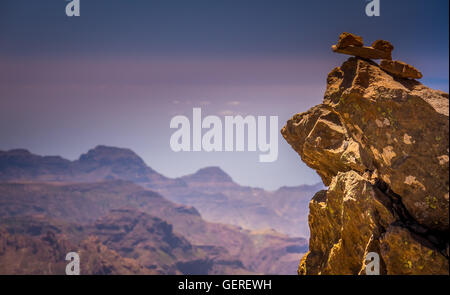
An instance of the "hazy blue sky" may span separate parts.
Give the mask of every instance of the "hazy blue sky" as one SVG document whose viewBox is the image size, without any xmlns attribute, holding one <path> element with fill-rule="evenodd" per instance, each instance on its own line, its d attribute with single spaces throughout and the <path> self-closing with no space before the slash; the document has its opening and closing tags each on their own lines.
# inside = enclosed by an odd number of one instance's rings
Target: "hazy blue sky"
<svg viewBox="0 0 450 295">
<path fill-rule="evenodd" d="M 367 0 L 328 1 L 270 0 L 178 0 L 81 0 L 81 17 L 68 18 L 65 14 L 66 0 L 1 0 L 0 5 L 0 149 L 26 148 L 37 154 L 64 156 L 72 160 L 98 144 L 131 148 L 143 158 L 149 166 L 170 177 L 181 176 L 206 166 L 220 166 L 239 183 L 273 189 L 283 185 L 311 184 L 320 181 L 319 177 L 302 163 L 296 153 L 279 137 L 279 159 L 273 163 L 258 163 L 258 153 L 173 153 L 168 141 L 173 131 L 169 127 L 170 118 L 178 114 L 191 115 L 193 107 L 202 107 L 204 115 L 242 114 L 279 116 L 279 128 L 295 113 L 304 111 L 322 101 L 327 72 L 339 65 L 348 57 L 333 53 L 330 48 L 341 32 L 348 31 L 363 36 L 367 44 L 382 37 L 395 45 L 394 58 L 410 63 L 420 69 L 424 75 L 423 84 L 449 92 L 449 1 L 381 0 L 381 16 L 368 18 L 364 11 Z"/>
</svg>

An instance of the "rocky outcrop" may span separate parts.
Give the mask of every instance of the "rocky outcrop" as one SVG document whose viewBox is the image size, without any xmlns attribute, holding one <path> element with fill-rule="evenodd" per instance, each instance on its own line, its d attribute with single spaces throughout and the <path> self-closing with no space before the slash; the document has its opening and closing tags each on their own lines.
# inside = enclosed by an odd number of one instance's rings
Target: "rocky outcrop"
<svg viewBox="0 0 450 295">
<path fill-rule="evenodd" d="M 414 80 L 406 79 L 391 75 L 374 62 L 353 56 L 328 74 L 327 87 L 323 103 L 304 113 L 294 115 L 282 129 L 282 135 L 308 166 L 316 170 L 329 190 L 318 192 L 310 202 L 309 224 L 311 233 L 309 251 L 300 262 L 299 274 L 365 274 L 365 259 L 368 252 L 377 252 L 381 260 L 381 274 L 448 274 L 449 236 L 449 98 L 447 93 L 431 89 Z"/>
</svg>

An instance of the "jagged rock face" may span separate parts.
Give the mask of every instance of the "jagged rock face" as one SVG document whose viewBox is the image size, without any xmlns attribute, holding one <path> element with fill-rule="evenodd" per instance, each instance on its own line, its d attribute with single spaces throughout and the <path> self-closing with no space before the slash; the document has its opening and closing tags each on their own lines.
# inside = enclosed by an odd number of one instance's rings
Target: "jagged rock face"
<svg viewBox="0 0 450 295">
<path fill-rule="evenodd" d="M 307 165 L 316 170 L 329 190 L 317 193 L 310 204 L 309 222 L 311 231 L 310 252 L 302 259 L 299 272 L 305 274 L 352 274 L 365 273 L 365 255 L 369 252 L 376 252 L 380 254 L 383 273 L 394 274 L 448 273 L 449 178 L 449 141 L 448 94 L 428 88 L 414 80 L 397 78 L 382 70 L 376 63 L 358 58 L 351 58 L 340 67 L 334 69 L 328 76 L 324 102 L 304 113 L 295 115 L 282 130 L 283 136 Z"/>
</svg>

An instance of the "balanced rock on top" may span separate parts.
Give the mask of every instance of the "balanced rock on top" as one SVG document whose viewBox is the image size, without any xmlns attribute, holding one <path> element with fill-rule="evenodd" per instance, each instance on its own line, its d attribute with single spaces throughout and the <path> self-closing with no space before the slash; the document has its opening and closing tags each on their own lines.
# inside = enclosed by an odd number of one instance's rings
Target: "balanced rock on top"
<svg viewBox="0 0 450 295">
<path fill-rule="evenodd" d="M 393 45 L 389 42 L 384 40 L 378 40 L 373 43 L 371 47 L 363 46 L 363 41 L 362 37 L 347 32 L 343 32 L 340 36 L 337 44 L 332 46 L 332 50 L 335 52 L 340 53 L 351 55 L 367 59 L 383 59 L 392 60 L 392 50 L 394 49 Z"/>
<path fill-rule="evenodd" d="M 364 46 L 363 38 L 348 32 L 344 32 L 339 37 L 339 39 L 336 45 L 332 45 L 332 49 L 334 52 L 351 55 L 365 59 L 382 59 L 379 66 L 382 69 L 393 76 L 398 78 L 415 79 L 421 79 L 423 76 L 421 72 L 414 67 L 406 63 L 399 61 L 392 61 L 392 53 L 394 46 L 389 41 L 383 40 L 377 40 L 369 47 Z"/>
</svg>

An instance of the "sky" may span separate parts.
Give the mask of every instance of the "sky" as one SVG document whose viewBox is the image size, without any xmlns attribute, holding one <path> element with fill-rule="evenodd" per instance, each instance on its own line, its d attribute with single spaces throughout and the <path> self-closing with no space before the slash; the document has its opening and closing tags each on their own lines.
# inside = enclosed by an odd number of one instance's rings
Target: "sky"
<svg viewBox="0 0 450 295">
<path fill-rule="evenodd" d="M 448 92 L 449 84 L 449 1 L 380 0 L 381 16 L 368 18 L 365 13 L 366 0 L 327 1 L 269 0 L 81 0 L 81 16 L 68 18 L 65 13 L 66 0 L 1 0 L 0 5 L 0 150 L 24 148 L 41 155 L 59 155 L 72 160 L 99 144 L 131 148 L 152 168 L 169 177 L 186 175 L 206 166 L 219 166 L 238 183 L 273 190 L 286 185 L 314 184 L 321 180 L 316 173 L 307 167 L 279 134 L 279 159 L 272 163 L 259 163 L 258 152 L 173 152 L 168 144 L 174 130 L 169 127 L 170 119 L 178 114 L 192 117 L 192 108 L 201 107 L 203 115 L 252 115 L 279 116 L 279 130 L 290 117 L 322 102 L 327 74 L 346 60 L 346 56 L 333 53 L 330 48 L 337 40 L 340 33 L 346 31 L 361 35 L 368 45 L 377 39 L 389 40 L 394 44 L 393 58 L 412 64 L 425 75 L 421 82 L 428 86 Z"/>
</svg>

